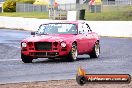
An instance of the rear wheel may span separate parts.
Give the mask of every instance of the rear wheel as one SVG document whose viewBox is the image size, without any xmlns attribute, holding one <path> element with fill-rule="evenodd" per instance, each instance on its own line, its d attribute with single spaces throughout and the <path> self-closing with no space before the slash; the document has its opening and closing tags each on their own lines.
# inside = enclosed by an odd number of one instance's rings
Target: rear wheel
<svg viewBox="0 0 132 88">
<path fill-rule="evenodd" d="M 76 61 L 77 59 L 78 54 L 77 50 L 77 46 L 74 42 L 72 45 L 72 47 L 69 53 L 68 58 L 69 61 Z"/>
<path fill-rule="evenodd" d="M 33 58 L 32 57 L 21 54 L 21 58 L 24 63 L 32 63 Z"/>
<path fill-rule="evenodd" d="M 100 54 L 100 46 L 99 42 L 96 42 L 91 53 L 90 54 L 90 58 L 98 58 Z"/>
</svg>

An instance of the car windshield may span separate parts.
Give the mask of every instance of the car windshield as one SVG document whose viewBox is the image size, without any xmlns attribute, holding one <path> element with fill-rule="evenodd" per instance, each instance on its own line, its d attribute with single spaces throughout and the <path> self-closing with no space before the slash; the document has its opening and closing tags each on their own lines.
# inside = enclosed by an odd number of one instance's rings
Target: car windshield
<svg viewBox="0 0 132 88">
<path fill-rule="evenodd" d="M 73 24 L 68 23 L 70 24 L 66 23 L 52 23 L 50 24 L 44 24 L 40 26 L 37 32 L 37 34 L 77 34 L 77 31 L 76 26 L 77 25 Z"/>
</svg>

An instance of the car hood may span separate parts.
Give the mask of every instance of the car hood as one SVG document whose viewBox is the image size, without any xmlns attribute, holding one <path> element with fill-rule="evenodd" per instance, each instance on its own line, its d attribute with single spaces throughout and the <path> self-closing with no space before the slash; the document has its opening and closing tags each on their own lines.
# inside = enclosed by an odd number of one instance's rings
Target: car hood
<svg viewBox="0 0 132 88">
<path fill-rule="evenodd" d="M 71 41 L 72 37 L 73 39 L 75 35 L 66 35 L 62 34 L 64 35 L 38 35 L 32 36 L 24 40 L 24 41 L 31 42 L 39 42 L 44 41 L 51 42 L 55 42 L 56 40 L 56 42 L 60 41 L 64 41 L 70 39 Z"/>
</svg>

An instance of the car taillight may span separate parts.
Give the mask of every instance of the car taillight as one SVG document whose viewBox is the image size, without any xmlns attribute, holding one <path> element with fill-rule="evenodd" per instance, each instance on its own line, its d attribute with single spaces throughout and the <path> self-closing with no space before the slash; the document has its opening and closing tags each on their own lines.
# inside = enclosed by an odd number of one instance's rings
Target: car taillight
<svg viewBox="0 0 132 88">
<path fill-rule="evenodd" d="M 53 44 L 56 48 L 58 44 L 58 42 L 55 42 Z"/>
</svg>

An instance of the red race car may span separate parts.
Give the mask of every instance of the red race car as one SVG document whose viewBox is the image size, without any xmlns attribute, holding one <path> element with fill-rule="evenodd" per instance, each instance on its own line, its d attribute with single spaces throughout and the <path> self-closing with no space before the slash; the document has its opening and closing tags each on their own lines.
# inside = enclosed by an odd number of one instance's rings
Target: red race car
<svg viewBox="0 0 132 88">
<path fill-rule="evenodd" d="M 79 22 L 75 21 L 77 22 L 68 22 L 52 23 L 44 24 L 40 25 L 38 30 L 35 32 L 31 32 L 32 37 L 23 40 L 21 43 L 21 58 L 24 63 L 31 63 L 33 59 L 42 58 L 55 59 L 53 58 L 59 57 L 67 59 L 69 61 L 73 61 L 77 60 L 77 56 L 81 54 L 86 54 L 90 55 L 90 58 L 98 58 L 100 53 L 100 50 L 99 37 L 97 33 L 93 32 L 92 31 L 87 23 L 83 22 Z"/>
</svg>

